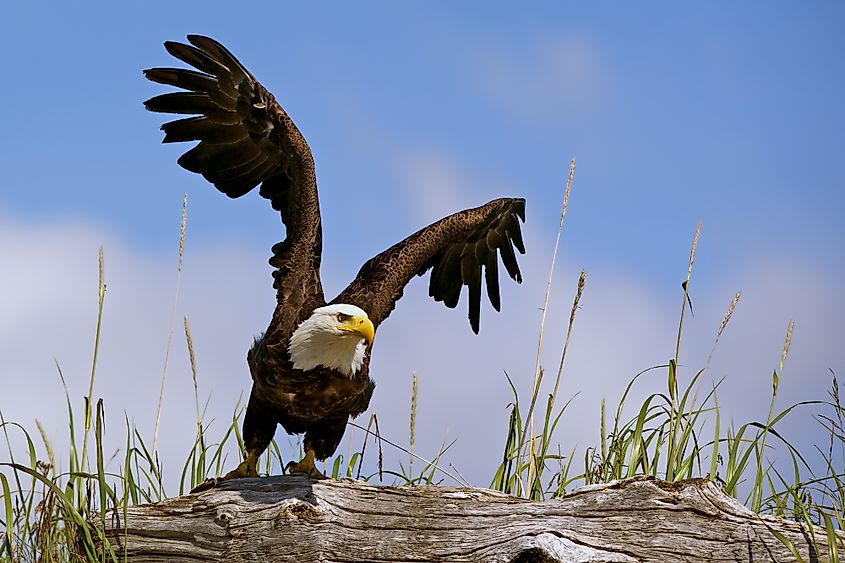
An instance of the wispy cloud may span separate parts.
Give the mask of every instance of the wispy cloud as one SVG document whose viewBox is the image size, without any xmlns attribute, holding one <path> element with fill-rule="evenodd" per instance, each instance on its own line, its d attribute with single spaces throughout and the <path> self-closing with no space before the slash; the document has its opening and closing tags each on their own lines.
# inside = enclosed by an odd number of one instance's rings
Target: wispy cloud
<svg viewBox="0 0 845 563">
<path fill-rule="evenodd" d="M 91 368 L 97 307 L 97 249 L 105 246 L 105 278 L 107 286 L 101 342 L 94 393 L 105 400 L 113 448 L 120 447 L 123 413 L 151 436 L 158 387 L 164 360 L 169 311 L 175 286 L 177 240 L 171 254 L 146 253 L 105 229 L 69 220 L 54 224 L 20 221 L 5 216 L 0 234 L 0 260 L 9 267 L 0 280 L 0 378 L 5 389 L 14 389 L 13 399 L 7 393 L 0 404 L 5 416 L 31 428 L 38 417 L 59 446 L 66 435 L 66 407 L 56 364 L 60 367 L 67 382 L 72 400 L 78 408 L 85 392 Z M 215 391 L 210 416 L 226 421 L 240 393 L 250 385 L 244 357 L 253 334 L 260 332 L 273 297 L 263 255 L 241 247 L 191 248 L 190 234 L 179 314 L 191 318 L 199 365 L 201 392 Z M 190 445 L 192 409 L 181 408 L 192 400 L 192 385 L 184 340 L 175 335 L 162 424 L 161 454 L 174 471 Z M 267 289 L 269 299 L 262 299 L 258 286 Z"/>
<path fill-rule="evenodd" d="M 467 75 L 481 92 L 515 116 L 523 118 L 547 117 L 549 113 L 567 109 L 577 108 L 582 111 L 601 98 L 610 84 L 610 79 L 599 52 L 588 38 L 576 36 L 531 40 L 521 48 L 492 42 L 486 43 L 472 52 L 467 59 Z"/>
<path fill-rule="evenodd" d="M 403 186 L 403 191 L 407 193 L 409 198 L 409 213 L 416 221 L 429 223 L 460 210 L 481 205 L 492 199 L 517 192 L 492 178 L 480 176 L 462 165 L 458 159 L 434 148 L 406 148 L 397 149 L 398 157 L 395 161 Z"/>
<path fill-rule="evenodd" d="M 164 355 L 168 315 L 174 287 L 176 251 L 155 255 L 131 246 L 103 228 L 71 222 L 49 225 L 4 217 L 0 234 L 0 258 L 7 269 L 0 279 L 0 381 L 16 390 L 2 399 L 3 415 L 30 428 L 39 417 L 59 450 L 66 432 L 64 399 L 52 358 L 61 365 L 77 405 L 87 387 L 96 315 L 97 248 L 105 244 L 107 291 L 103 338 L 94 395 L 105 398 L 113 449 L 120 447 L 123 412 L 150 436 Z M 473 335 L 466 320 L 465 301 L 451 311 L 427 298 L 426 279 L 415 279 L 380 332 L 371 367 L 378 386 L 370 409 L 379 413 L 383 434 L 401 443 L 407 440 L 412 370 L 420 377 L 416 450 L 423 455 L 435 453 L 445 433 L 460 440 L 447 457 L 474 484 L 485 485 L 499 458 L 507 420 L 506 406 L 512 398 L 502 371 L 507 371 L 525 398 L 529 391 L 550 243 L 537 224 L 524 229 L 529 254 L 521 259 L 525 282 L 520 286 L 502 279 L 502 314 L 483 307 L 480 336 Z M 721 397 L 726 419 L 746 420 L 764 412 L 770 373 L 779 356 L 788 317 L 797 318 L 796 336 L 781 387 L 783 406 L 806 398 L 822 398 L 828 381 L 827 367 L 841 368 L 845 359 L 833 340 L 842 333 L 845 303 L 818 265 L 809 264 L 793 274 L 761 263 L 740 280 L 727 280 L 716 289 L 694 287 L 696 318 L 687 320 L 689 329 L 681 360 L 687 376 L 702 367 L 733 290 L 744 289 L 743 297 L 712 364 L 713 378 L 728 376 Z M 645 286 L 636 273 L 596 266 L 589 274 L 562 383 L 562 396 L 581 393 L 561 423 L 560 438 L 564 452 L 597 440 L 598 404 L 604 396 L 613 404 L 634 372 L 666 361 L 673 351 L 679 295 L 663 296 Z M 190 218 L 179 314 L 190 318 L 199 371 L 200 393 L 213 392 L 208 416 L 224 427 L 240 394 L 248 391 L 250 383 L 244 356 L 253 336 L 265 327 L 274 302 L 263 251 L 234 243 L 212 248 L 190 240 Z M 193 430 L 192 383 L 184 341 L 175 337 L 162 422 L 161 451 L 166 471 L 176 474 L 190 445 Z M 563 260 L 557 275 L 547 326 L 544 366 L 555 368 L 580 267 Z M 641 395 L 665 388 L 665 373 L 644 378 Z M 787 422 L 787 428 L 807 428 L 809 416 Z M 404 459 L 404 454 L 387 451 L 388 459 Z"/>
</svg>

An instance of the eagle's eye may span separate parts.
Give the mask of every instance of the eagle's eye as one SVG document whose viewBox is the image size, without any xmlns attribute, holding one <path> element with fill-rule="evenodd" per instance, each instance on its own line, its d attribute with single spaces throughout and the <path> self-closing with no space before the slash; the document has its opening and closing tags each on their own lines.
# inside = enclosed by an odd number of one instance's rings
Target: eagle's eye
<svg viewBox="0 0 845 563">
<path fill-rule="evenodd" d="M 342 313 L 337 313 L 336 317 L 338 322 L 344 323 L 344 322 L 348 321 L 351 317 L 352 316 Z"/>
</svg>

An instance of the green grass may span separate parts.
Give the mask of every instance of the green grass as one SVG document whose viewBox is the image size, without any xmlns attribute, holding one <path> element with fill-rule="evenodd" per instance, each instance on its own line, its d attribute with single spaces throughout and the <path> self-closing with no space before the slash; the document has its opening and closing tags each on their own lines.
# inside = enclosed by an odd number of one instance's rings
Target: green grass
<svg viewBox="0 0 845 563">
<path fill-rule="evenodd" d="M 541 327 L 532 391 L 527 410 L 510 376 L 506 379 L 513 393 L 500 465 L 492 470 L 491 488 L 535 500 L 552 499 L 580 486 L 648 474 L 671 482 L 704 476 L 755 511 L 819 526 L 806 528 L 812 539 L 823 529 L 830 550 L 822 556 L 837 562 L 843 545 L 835 539 L 835 530 L 845 530 L 845 412 L 834 372 L 828 398 L 782 406 L 778 400 L 778 388 L 784 376 L 794 325 L 790 321 L 779 363 L 771 376 L 770 403 L 766 420 L 725 425 L 717 394 L 722 381 L 710 382 L 708 364 L 741 298 L 737 293 L 716 332 L 713 348 L 704 366 L 685 381 L 678 369 L 685 317 L 692 304 L 690 291 L 694 260 L 701 226 L 695 232 L 687 275 L 683 282 L 678 330 L 671 336 L 675 354 L 664 363 L 634 374 L 619 397 L 601 403 L 595 423 L 599 430 L 598 443 L 581 451 L 560 441 L 557 432 L 575 396 L 558 406 L 558 394 L 579 304 L 586 290 L 586 273 L 579 276 L 552 391 L 541 400 L 543 331 Z M 0 428 L 7 444 L 0 468 L 0 556 L 10 561 L 121 561 L 123 555 L 110 549 L 98 530 L 107 510 L 123 511 L 135 504 L 155 502 L 169 496 L 164 477 L 178 470 L 178 494 L 183 494 L 210 476 L 219 475 L 236 462 L 225 453 L 243 450 L 240 424 L 244 408 L 239 398 L 228 423 L 212 432 L 198 388 L 193 346 L 188 319 L 183 322 L 194 382 L 195 438 L 180 468 L 162 468 L 156 452 L 156 433 L 150 441 L 125 417 L 120 457 L 105 455 L 104 403 L 94 395 L 102 316 L 106 301 L 104 260 L 101 248 L 97 323 L 88 391 L 79 404 L 70 396 L 58 365 L 58 378 L 65 390 L 68 452 L 63 452 L 69 469 L 59 473 L 53 445 L 38 422 L 37 434 L 0 414 Z M 381 435 L 375 413 L 365 426 L 350 422 L 346 451 L 327 461 L 326 470 L 330 475 L 402 485 L 435 485 L 447 480 L 466 484 L 458 472 L 442 466 L 443 455 L 456 443 L 445 437 L 438 451 L 428 459 L 415 452 L 417 380 L 413 376 L 410 412 L 410 439 L 407 449 Z M 789 443 L 777 429 L 788 416 L 815 416 L 820 443 L 811 453 L 823 459 L 823 472 L 814 475 L 803 451 Z M 286 461 L 281 451 L 290 451 L 274 441 L 258 465 L 266 473 L 279 473 Z M 385 469 L 381 448 L 395 448 L 408 455 L 408 463 Z M 560 224 L 562 229 L 575 166 L 572 162 Z M 25 448 L 13 451 L 11 434 L 22 435 Z M 772 452 L 788 454 L 788 464 L 775 464 Z M 640 402 L 632 399 L 642 387 L 650 391 Z M 185 218 L 183 209 L 183 227 L 180 239 L 180 272 Z M 364 473 L 365 459 L 377 470 Z M 802 560 L 788 538 L 780 538 Z M 553 263 L 545 303 L 552 286 Z"/>
<path fill-rule="evenodd" d="M 131 505 L 156 502 L 168 497 L 164 475 L 155 447 L 156 431 L 151 442 L 145 440 L 141 431 L 125 419 L 122 458 L 105 455 L 105 417 L 103 399 L 94 400 L 94 387 L 106 293 L 103 251 L 101 247 L 99 266 L 99 295 L 93 355 L 87 394 L 82 397 L 81 419 L 68 390 L 61 368 L 57 365 L 57 374 L 65 393 L 68 436 L 67 471 L 59 472 L 52 443 L 40 423 L 36 422 L 37 438 L 21 424 L 6 420 L 0 409 L 0 430 L 6 442 L 7 457 L 0 459 L 0 556 L 7 561 L 121 561 L 122 555 L 113 551 L 100 531 L 108 509 L 123 512 Z M 350 422 L 350 452 L 345 460 L 342 453 L 327 461 L 327 474 L 334 478 L 346 477 L 364 480 L 379 479 L 409 485 L 439 484 L 445 476 L 463 483 L 461 476 L 437 465 L 441 458 L 454 442 L 443 444 L 431 461 L 380 436 L 377 416 L 373 414 L 366 428 Z M 240 431 L 244 408 L 240 398 L 234 406 L 231 419 L 213 439 L 209 437 L 210 423 L 205 421 L 207 401 L 201 403 L 197 382 L 196 364 L 189 322 L 186 317 L 182 322 L 192 370 L 196 416 L 195 437 L 179 472 L 178 495 L 185 494 L 208 477 L 221 475 L 235 461 L 227 459 L 226 453 L 234 448 L 243 455 L 244 446 Z M 280 473 L 285 464 L 280 445 L 274 440 L 259 462 L 265 474 Z M 382 444 L 405 451 L 410 457 L 408 468 L 384 469 L 382 461 Z M 363 474 L 363 460 L 376 448 L 378 471 Z M 13 450 L 11 433 L 20 433 L 26 446 L 22 452 Z M 417 385 L 414 377 L 411 426 L 414 435 Z M 351 443 L 358 429 L 363 441 L 357 452 Z M 38 455 L 38 437 L 47 459 Z"/>
<path fill-rule="evenodd" d="M 768 414 L 764 421 L 752 421 L 723 430 L 722 415 L 718 400 L 718 389 L 723 380 L 712 383 L 699 401 L 712 355 L 741 297 L 737 292 L 718 330 L 711 353 L 704 366 L 684 384 L 677 370 L 686 310 L 693 308 L 689 290 L 701 225 L 694 235 L 687 276 L 681 285 L 683 294 L 674 355 L 666 364 L 651 367 L 633 376 L 619 398 L 609 422 L 604 399 L 597 420 L 600 436 L 598 445 L 585 449 L 582 461 L 576 461 L 576 451 L 565 452 L 553 436 L 572 399 L 555 411 L 559 382 L 578 305 L 584 291 L 585 275 L 582 271 L 569 319 L 569 325 L 554 389 L 547 398 L 540 431 L 533 431 L 534 421 L 525 420 L 516 387 L 508 376 L 513 395 L 502 460 L 489 486 L 496 490 L 536 500 L 558 497 L 575 487 L 647 474 L 671 482 L 705 476 L 754 511 L 806 523 L 811 542 L 816 545 L 814 524 L 825 530 L 829 561 L 839 561 L 839 550 L 845 548 L 833 530 L 845 530 L 845 469 L 842 465 L 845 455 L 845 410 L 840 399 L 840 387 L 833 370 L 828 400 L 805 401 L 778 408 L 778 391 L 790 347 L 795 324 L 790 320 L 778 366 L 772 373 Z M 778 425 L 796 412 L 809 409 L 820 425 L 818 437 L 827 441 L 827 448 L 814 446 L 824 463 L 823 474 L 814 474 L 801 451 L 778 433 Z M 630 405 L 632 392 L 638 385 L 653 389 L 653 375 L 665 373 L 665 390 L 650 393 L 640 402 Z M 773 452 L 787 452 L 789 475 L 769 457 Z M 526 416 L 531 417 L 543 370 L 538 364 L 532 400 Z M 801 561 L 799 554 L 786 538 L 772 530 Z"/>
</svg>

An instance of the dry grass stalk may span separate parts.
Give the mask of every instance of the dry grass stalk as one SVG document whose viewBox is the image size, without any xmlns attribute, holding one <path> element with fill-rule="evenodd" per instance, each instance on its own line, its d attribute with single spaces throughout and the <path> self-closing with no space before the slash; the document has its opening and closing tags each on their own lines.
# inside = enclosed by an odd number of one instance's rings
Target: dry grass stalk
<svg viewBox="0 0 845 563">
<path fill-rule="evenodd" d="M 540 329 L 534 374 L 534 383 L 532 397 L 517 451 L 517 459 L 521 460 L 522 452 L 525 442 L 525 436 L 530 426 L 532 436 L 534 432 L 533 413 L 543 376 L 543 371 L 541 367 L 541 356 L 544 337 L 544 329 L 547 313 L 558 248 L 570 196 L 577 159 L 573 158 L 570 163 L 570 167 L 563 200 L 559 226 L 554 246 L 550 269 L 541 317 Z"/>
<path fill-rule="evenodd" d="M 54 449 L 40 420 L 36 418 L 35 420 L 37 428 L 40 434 L 47 453 L 49 466 L 51 467 L 55 467 L 55 462 Z"/>
<path fill-rule="evenodd" d="M 364 431 L 365 435 L 372 435 L 379 443 L 383 442 L 403 452 L 411 455 L 419 461 L 439 471 L 464 487 L 469 487 L 473 486 L 460 476 L 457 472 L 453 473 L 445 469 L 434 462 L 409 451 L 409 450 L 371 430 L 373 422 L 372 416 L 367 427 L 359 425 L 351 420 L 347 422 L 348 426 Z M 366 439 L 360 453 L 357 479 L 360 479 L 361 466 L 365 451 Z M 448 429 L 444 436 L 444 443 L 448 437 Z"/>
<path fill-rule="evenodd" d="M 195 394 L 198 394 L 198 384 L 196 363 L 193 343 L 187 315 L 183 319 L 183 321 L 187 346 L 189 354 L 189 359 L 191 368 L 193 384 L 195 389 Z"/>
<path fill-rule="evenodd" d="M 691 273 L 697 249 L 701 228 L 701 222 L 699 222 L 695 233 L 691 249 L 690 257 L 689 261 L 688 270 L 687 280 L 689 280 L 691 276 Z"/>
<path fill-rule="evenodd" d="M 34 533 L 37 549 L 36 553 L 48 554 L 55 548 L 55 541 L 54 537 L 56 529 L 56 525 L 54 521 L 57 510 L 57 506 L 58 495 L 53 489 L 47 488 L 44 497 L 36 507 L 36 521 Z M 42 557 L 37 561 L 53 561 L 52 557 Z"/>
<path fill-rule="evenodd" d="M 103 246 L 100 246 L 98 256 L 98 286 L 100 291 L 103 291 L 105 289 L 104 270 L 104 250 Z"/>
<path fill-rule="evenodd" d="M 93 355 L 88 394 L 85 398 L 84 420 L 83 445 L 81 455 L 82 466 L 84 466 L 87 453 L 88 437 L 91 425 L 91 407 L 93 392 L 93 388 L 97 364 L 100 336 L 102 324 L 102 316 L 106 287 L 104 272 L 104 247 L 100 246 L 98 254 L 98 312 Z"/>
<path fill-rule="evenodd" d="M 187 193 L 184 194 L 180 228 L 179 253 L 176 281 L 176 287 L 171 311 L 162 377 L 159 398 L 156 413 L 153 437 L 152 450 L 153 457 L 157 456 L 157 441 L 159 432 L 161 411 L 164 397 L 164 393 L 172 339 L 179 293 L 184 253 L 184 246 L 186 227 L 187 208 L 188 200 Z"/>
<path fill-rule="evenodd" d="M 780 360 L 778 373 L 782 373 L 786 359 L 787 359 L 793 335 L 795 323 L 795 319 L 791 319 L 789 322 L 786 336 Z"/>
<path fill-rule="evenodd" d="M 409 448 L 409 474 L 413 474 L 412 469 L 414 456 L 413 455 L 413 451 L 415 443 L 415 433 L 417 408 L 418 390 L 418 380 L 416 372 L 413 370 L 412 377 L 412 397 L 411 404 L 410 425 Z"/>
<path fill-rule="evenodd" d="M 201 446 L 204 447 L 204 442 L 202 424 L 202 413 L 200 409 L 198 386 L 198 380 L 196 362 L 193 341 L 187 316 L 183 316 L 183 322 L 191 369 L 193 385 L 195 392 L 195 406 L 197 421 L 197 434 Z"/>
<path fill-rule="evenodd" d="M 733 298 L 725 315 L 722 320 L 718 330 L 716 338 L 706 360 L 704 371 L 708 370 L 715 350 L 724 331 L 729 323 L 741 296 L 741 292 L 737 292 Z"/>
<path fill-rule="evenodd" d="M 187 193 L 184 194 L 181 220 L 180 225 L 179 254 L 178 271 L 181 272 L 183 264 L 186 223 L 187 208 L 188 198 Z"/>
<path fill-rule="evenodd" d="M 688 273 L 686 279 L 682 284 L 683 290 L 682 310 L 681 311 L 677 337 L 675 353 L 674 357 L 675 365 L 677 368 L 679 357 L 679 350 L 681 338 L 684 317 L 686 308 L 689 301 L 689 283 L 691 278 L 691 274 L 694 262 L 702 225 L 699 221 L 693 238 L 688 267 Z"/>
<path fill-rule="evenodd" d="M 572 306 L 568 323 L 567 331 L 564 343 L 557 373 L 551 401 L 549 408 L 552 408 L 556 399 L 559 387 L 564 362 L 569 344 L 575 317 L 585 285 L 586 277 L 586 272 L 582 270 L 579 277 L 576 294 Z"/>
<path fill-rule="evenodd" d="M 730 320 L 737 304 L 741 296 L 741 292 L 737 292 L 732 300 L 727 312 L 722 321 L 720 325 L 719 329 L 717 333 L 717 338 L 720 337 Z"/>
<path fill-rule="evenodd" d="M 535 454 L 536 450 L 536 434 L 532 431 L 530 438 L 528 457 L 528 466 L 527 485 L 523 493 L 526 497 L 530 497 L 534 479 L 534 475 L 537 474 L 538 469 L 536 465 L 536 458 Z"/>
<path fill-rule="evenodd" d="M 367 444 L 369 440 L 370 435 L 377 437 L 378 433 L 374 433 L 371 431 L 376 419 L 376 414 L 372 413 L 367 424 L 366 428 L 360 427 L 350 420 L 347 424 L 364 430 L 364 440 L 361 448 L 356 477 L 355 478 L 356 480 L 361 478 L 361 474 L 364 456 L 365 456 Z"/>
</svg>

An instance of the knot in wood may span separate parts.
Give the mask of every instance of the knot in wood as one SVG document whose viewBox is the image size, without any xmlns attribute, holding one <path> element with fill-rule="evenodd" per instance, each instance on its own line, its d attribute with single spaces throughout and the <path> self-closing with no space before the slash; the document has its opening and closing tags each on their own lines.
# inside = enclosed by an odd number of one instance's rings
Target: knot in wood
<svg viewBox="0 0 845 563">
<path fill-rule="evenodd" d="M 509 563 L 595 563 L 636 563 L 637 559 L 632 558 L 625 554 L 614 550 L 606 550 L 574 541 L 566 537 L 561 532 L 544 531 L 534 536 L 525 536 L 518 543 L 522 544 L 520 550 L 510 559 Z"/>
<path fill-rule="evenodd" d="M 311 523 L 321 520 L 321 513 L 314 505 L 306 501 L 294 498 L 284 501 L 281 505 L 279 512 L 274 520 L 277 526 L 281 525 L 283 522 L 288 521 L 300 520 Z"/>
<path fill-rule="evenodd" d="M 224 528 L 228 528 L 235 515 L 235 511 L 228 507 L 222 507 L 217 509 L 217 513 L 213 520 L 216 524 Z"/>
<path fill-rule="evenodd" d="M 523 551 L 519 553 L 508 562 L 510 563 L 561 563 L 561 560 L 553 556 L 543 549 L 535 547 Z"/>
</svg>

